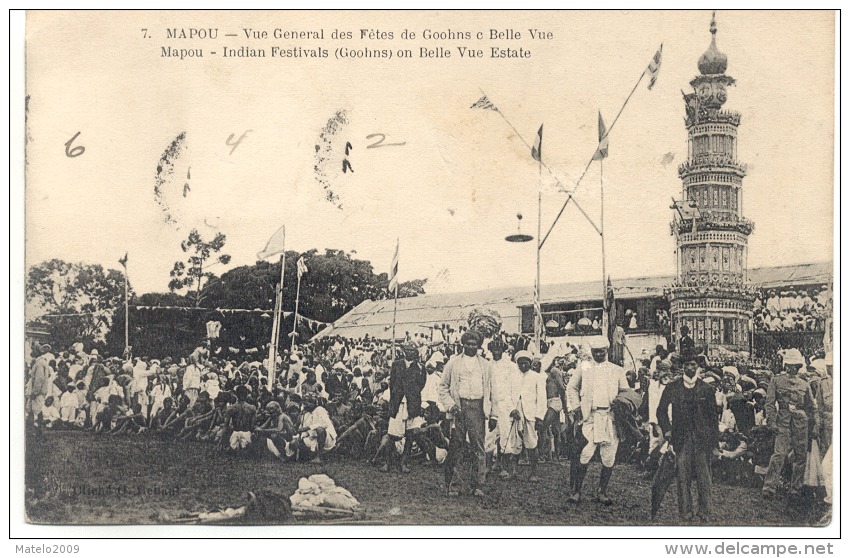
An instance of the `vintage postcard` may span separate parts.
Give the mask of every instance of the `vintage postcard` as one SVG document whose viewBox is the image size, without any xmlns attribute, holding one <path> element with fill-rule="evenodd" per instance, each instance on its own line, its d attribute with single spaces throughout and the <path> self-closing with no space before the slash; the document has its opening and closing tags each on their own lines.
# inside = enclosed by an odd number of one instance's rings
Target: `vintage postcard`
<svg viewBox="0 0 850 558">
<path fill-rule="evenodd" d="M 22 516 L 33 525 L 407 525 L 823 527 L 833 522 L 834 393 L 834 189 L 835 13 L 828 11 L 31 11 L 26 14 L 25 247 L 26 339 L 21 436 L 26 442 Z"/>
</svg>

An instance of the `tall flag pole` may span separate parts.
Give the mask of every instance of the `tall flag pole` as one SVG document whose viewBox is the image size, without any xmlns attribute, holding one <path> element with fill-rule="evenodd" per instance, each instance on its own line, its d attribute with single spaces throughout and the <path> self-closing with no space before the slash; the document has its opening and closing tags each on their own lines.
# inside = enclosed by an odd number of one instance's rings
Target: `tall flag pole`
<svg viewBox="0 0 850 558">
<path fill-rule="evenodd" d="M 124 267 L 124 287 L 125 309 L 125 353 L 129 359 L 129 304 L 128 275 L 128 271 L 127 267 L 128 261 L 128 252 L 125 252 L 125 256 L 118 261 Z"/>
<path fill-rule="evenodd" d="M 281 282 L 275 283 L 275 306 L 272 314 L 273 318 L 271 338 L 269 346 L 269 369 L 276 368 L 276 364 L 277 346 L 279 337 L 280 327 L 281 326 L 279 317 L 282 303 L 282 296 Z M 280 264 L 282 267 L 285 263 L 283 256 L 280 257 Z M 268 377 L 271 378 L 271 373 Z"/>
<path fill-rule="evenodd" d="M 391 266 L 389 284 L 389 291 L 394 294 L 394 306 L 392 326 L 391 355 L 391 359 L 394 361 L 396 357 L 396 325 L 397 311 L 398 289 L 398 275 L 399 253 L 399 240 L 397 237 L 397 242 Z"/>
<path fill-rule="evenodd" d="M 533 354 L 537 355 L 541 353 L 541 343 L 543 332 L 543 323 L 542 310 L 540 302 L 541 292 L 541 261 L 540 257 L 541 249 L 540 238 L 542 223 L 542 170 L 543 166 L 542 157 L 542 142 L 543 124 L 541 124 L 537 136 L 537 141 L 535 146 L 531 148 L 531 152 L 532 158 L 538 161 L 538 211 L 536 253 L 536 272 L 534 292 L 534 325 L 535 345 Z"/>
<path fill-rule="evenodd" d="M 600 170 L 600 229 L 601 247 L 602 269 L 602 299 L 603 303 L 602 330 L 606 336 L 608 336 L 609 326 L 609 316 L 608 299 L 606 281 L 606 259 L 605 246 L 604 223 L 604 191 L 603 168 L 603 161 L 608 155 L 608 132 L 600 111 L 598 114 L 598 148 L 592 159 L 599 160 Z"/>
<path fill-rule="evenodd" d="M 650 74 L 650 83 L 648 88 L 651 90 L 657 79 L 660 68 L 663 43 L 647 67 L 643 71 L 615 117 L 607 131 L 606 136 L 609 135 L 615 126 L 629 101 L 633 95 L 644 76 L 649 72 Z M 571 191 L 567 192 L 568 196 L 555 218 L 552 224 L 543 238 L 541 244 L 545 243 L 572 198 L 573 193 L 577 190 L 588 170 L 591 164 L 596 159 L 598 147 L 594 154 L 588 162 L 584 170 L 576 182 L 574 187 Z"/>
<path fill-rule="evenodd" d="M 297 329 L 299 314 L 298 315 L 300 295 L 300 290 L 302 275 L 308 271 L 303 254 L 297 261 L 297 286 L 295 308 L 293 331 L 290 352 L 294 354 L 295 348 L 295 342 L 297 335 Z"/>
<path fill-rule="evenodd" d="M 279 328 L 279 322 L 282 312 L 285 263 L 285 226 L 281 226 L 272 236 L 261 251 L 257 255 L 258 260 L 264 260 L 269 257 L 280 254 L 280 263 L 281 267 L 280 280 L 276 287 L 275 292 L 276 303 L 274 312 L 271 339 L 269 349 L 269 358 L 268 381 L 267 386 L 269 390 L 273 389 L 276 373 L 276 359 L 278 350 Z"/>
</svg>

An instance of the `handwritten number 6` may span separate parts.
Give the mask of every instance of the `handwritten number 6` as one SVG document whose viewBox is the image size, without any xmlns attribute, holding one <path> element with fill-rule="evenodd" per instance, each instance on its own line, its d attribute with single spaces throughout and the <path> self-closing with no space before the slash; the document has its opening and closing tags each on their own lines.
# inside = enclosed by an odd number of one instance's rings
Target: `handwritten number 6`
<svg viewBox="0 0 850 558">
<path fill-rule="evenodd" d="M 74 136 L 65 143 L 65 152 L 67 157 L 77 157 L 81 155 L 85 152 L 85 147 L 81 146 L 77 146 L 71 149 L 71 145 L 81 132 L 77 132 Z"/>
<path fill-rule="evenodd" d="M 367 149 L 372 148 L 384 147 L 389 146 L 402 146 L 406 144 L 406 142 L 392 143 L 383 143 L 386 137 L 386 134 L 379 133 L 375 134 L 371 134 L 366 137 L 367 140 L 376 137 L 380 136 L 380 139 L 371 144 L 367 146 Z"/>
</svg>

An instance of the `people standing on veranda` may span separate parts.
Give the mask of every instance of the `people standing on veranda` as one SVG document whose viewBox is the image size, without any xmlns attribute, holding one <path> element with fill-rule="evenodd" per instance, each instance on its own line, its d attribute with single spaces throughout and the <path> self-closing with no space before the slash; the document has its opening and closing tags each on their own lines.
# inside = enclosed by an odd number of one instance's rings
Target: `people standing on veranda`
<svg viewBox="0 0 850 558">
<path fill-rule="evenodd" d="M 576 369 L 567 386 L 568 405 L 573 421 L 582 423 L 582 433 L 588 441 L 581 452 L 578 466 L 575 470 L 575 478 L 571 478 L 572 493 L 568 500 L 571 503 L 579 503 L 581 499 L 581 490 L 589 463 L 598 447 L 602 465 L 596 497 L 597 501 L 610 506 L 613 502 L 606 492 L 613 472 L 618 444 L 618 436 L 610 404 L 620 391 L 629 388 L 624 368 L 607 361 L 608 341 L 604 336 L 594 336 L 589 341 L 593 361 Z"/>
<path fill-rule="evenodd" d="M 817 438 L 819 434 L 817 405 L 808 383 L 797 374 L 806 363 L 799 349 L 786 349 L 783 356 L 785 374 L 774 376 L 768 387 L 765 406 L 768 427 L 775 432 L 774 451 L 765 477 L 762 493 L 765 498 L 775 497 L 782 469 L 786 459 L 791 451 L 792 474 L 789 495 L 792 498 L 798 497 L 801 492 L 808 448 L 810 420 L 813 425 L 812 436 Z"/>
<path fill-rule="evenodd" d="M 510 477 L 515 479 L 517 462 L 522 449 L 526 449 L 531 467 L 530 482 L 540 482 L 537 475 L 538 465 L 538 432 L 542 427 L 547 408 L 546 387 L 546 377 L 542 374 L 531 371 L 533 358 L 529 351 L 520 351 L 515 356 L 516 365 L 510 376 L 507 392 L 500 397 L 501 416 L 507 414 L 511 421 L 510 429 L 505 446 L 506 458 L 511 460 Z"/>
<path fill-rule="evenodd" d="M 422 390 L 425 386 L 427 375 L 419 360 L 419 348 L 414 342 L 407 342 L 403 348 L 403 358 L 395 360 L 392 364 L 389 381 L 390 392 L 388 433 L 393 442 L 404 439 L 404 446 L 400 466 L 402 473 L 410 473 L 408 463 L 412 452 L 413 436 L 408 433 L 420 427 L 424 421 L 420 419 L 421 413 Z M 390 470 L 396 454 L 396 451 L 386 451 L 386 461 L 382 469 L 385 473 Z"/>
<path fill-rule="evenodd" d="M 684 372 L 682 377 L 675 380 L 665 387 L 655 412 L 666 441 L 670 443 L 676 456 L 676 465 L 679 513 L 682 520 L 688 522 L 695 518 L 691 492 L 692 479 L 696 478 L 698 505 L 696 516 L 701 520 L 707 519 L 712 512 L 712 492 L 711 464 L 712 451 L 718 447 L 718 417 L 714 389 L 700 378 L 697 362 L 694 353 L 683 355 Z"/>
<path fill-rule="evenodd" d="M 459 456 L 461 447 L 467 447 L 475 457 L 477 466 L 477 476 L 472 479 L 472 493 L 476 496 L 484 496 L 481 486 L 486 482 L 486 457 L 484 445 L 485 429 L 485 422 L 489 422 L 490 429 L 496 428 L 496 419 L 499 413 L 498 396 L 493 388 L 490 362 L 478 354 L 483 341 L 483 335 L 476 330 L 466 330 L 461 337 L 463 350 L 461 354 L 452 356 L 445 368 L 440 385 L 439 396 L 441 402 L 447 410 L 447 416 L 455 421 L 455 426 L 452 430 L 450 454 L 454 457 Z M 454 465 L 447 462 L 446 466 Z"/>
</svg>

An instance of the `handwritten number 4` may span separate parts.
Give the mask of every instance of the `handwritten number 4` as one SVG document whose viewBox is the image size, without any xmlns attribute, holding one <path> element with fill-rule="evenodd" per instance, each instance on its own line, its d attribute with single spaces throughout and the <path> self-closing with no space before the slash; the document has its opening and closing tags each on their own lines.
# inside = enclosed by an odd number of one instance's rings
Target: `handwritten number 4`
<svg viewBox="0 0 850 558">
<path fill-rule="evenodd" d="M 367 149 L 372 148 L 384 147 L 391 146 L 401 146 L 406 145 L 406 142 L 390 143 L 383 143 L 387 136 L 386 134 L 378 133 L 376 134 L 371 134 L 366 136 L 366 140 L 380 136 L 380 139 L 371 144 L 367 146 Z"/>
<path fill-rule="evenodd" d="M 85 152 L 85 147 L 81 146 L 77 146 L 71 149 L 71 145 L 81 132 L 77 132 L 74 136 L 65 143 L 65 152 L 67 157 L 77 157 L 81 155 Z"/>
<path fill-rule="evenodd" d="M 248 129 L 239 137 L 240 138 L 233 143 L 234 134 L 230 134 L 226 141 L 226 145 L 231 147 L 230 156 L 240 144 L 245 137 L 246 137 L 248 133 L 254 130 Z"/>
</svg>

